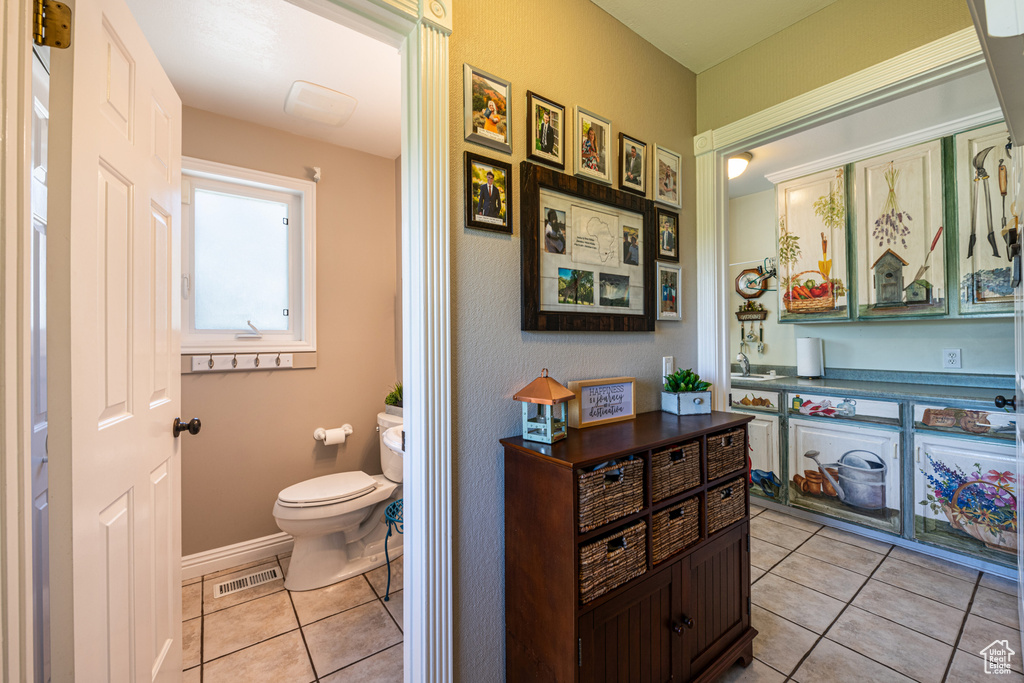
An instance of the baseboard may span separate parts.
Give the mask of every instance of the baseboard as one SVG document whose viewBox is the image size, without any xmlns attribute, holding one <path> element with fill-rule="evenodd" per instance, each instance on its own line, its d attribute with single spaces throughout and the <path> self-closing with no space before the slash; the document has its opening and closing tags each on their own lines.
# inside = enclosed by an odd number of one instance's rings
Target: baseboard
<svg viewBox="0 0 1024 683">
<path fill-rule="evenodd" d="M 292 551 L 293 538 L 283 531 L 275 534 L 182 557 L 182 580 L 187 580 L 243 564 L 269 558 Z"/>
</svg>

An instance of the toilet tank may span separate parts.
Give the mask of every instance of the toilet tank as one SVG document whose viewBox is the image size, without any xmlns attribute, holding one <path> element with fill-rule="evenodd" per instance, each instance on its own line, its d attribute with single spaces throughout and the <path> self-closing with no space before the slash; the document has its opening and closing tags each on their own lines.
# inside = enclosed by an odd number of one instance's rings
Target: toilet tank
<svg viewBox="0 0 1024 683">
<path fill-rule="evenodd" d="M 403 425 L 403 417 L 380 412 L 377 417 L 379 449 L 383 474 L 391 481 L 401 483 L 403 479 L 403 456 L 393 451 L 385 445 L 383 438 L 384 433 L 388 428 Z"/>
</svg>

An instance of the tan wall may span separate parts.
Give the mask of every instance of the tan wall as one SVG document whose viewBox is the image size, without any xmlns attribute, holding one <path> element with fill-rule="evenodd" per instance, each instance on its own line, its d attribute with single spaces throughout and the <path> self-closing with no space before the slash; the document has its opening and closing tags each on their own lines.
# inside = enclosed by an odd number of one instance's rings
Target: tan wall
<svg viewBox="0 0 1024 683">
<path fill-rule="evenodd" d="M 972 25 L 965 0 L 839 0 L 829 6 L 702 73 L 697 76 L 697 127 L 700 132 L 717 128 Z"/>
<path fill-rule="evenodd" d="M 528 0 L 517 4 L 455 0 L 450 55 L 451 214 L 452 257 L 454 449 L 453 453 L 456 664 L 454 678 L 461 681 L 501 681 L 504 676 L 504 518 L 502 452 L 497 440 L 520 432 L 520 406 L 511 396 L 546 368 L 560 381 L 621 375 L 637 377 L 637 406 L 640 411 L 655 410 L 660 388 L 661 356 L 673 354 L 684 369 L 696 364 L 695 233 L 695 173 L 691 139 L 695 134 L 695 76 L 587 0 Z M 684 278 L 681 299 L 683 323 L 659 323 L 655 333 L 537 333 L 520 331 L 520 238 L 519 165 L 526 153 L 525 98 L 529 89 L 569 107 L 579 105 L 612 120 L 615 135 L 621 130 L 650 144 L 659 143 L 683 155 L 682 178 L 681 249 Z M 512 157 L 463 141 L 463 66 L 465 62 L 512 81 Z M 512 163 L 514 236 L 464 228 L 464 150 Z"/>
<path fill-rule="evenodd" d="M 312 178 L 311 166 L 322 167 L 322 179 L 317 186 L 317 368 L 280 371 L 183 375 L 182 380 L 182 413 L 203 419 L 201 435 L 184 438 L 182 450 L 182 552 L 187 555 L 279 532 L 271 512 L 279 490 L 301 480 L 338 471 L 358 470 L 381 473 L 375 420 L 389 387 L 396 380 L 395 355 L 395 167 L 393 161 L 186 107 L 183 114 L 183 155 L 299 178 Z M 345 445 L 325 446 L 311 437 L 316 427 L 336 427 L 348 421 L 355 429 Z"/>
</svg>

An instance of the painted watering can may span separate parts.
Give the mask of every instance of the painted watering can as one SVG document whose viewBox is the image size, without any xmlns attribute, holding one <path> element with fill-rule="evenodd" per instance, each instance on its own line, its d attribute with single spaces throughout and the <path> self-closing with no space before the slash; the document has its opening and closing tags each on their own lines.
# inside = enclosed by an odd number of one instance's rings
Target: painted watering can
<svg viewBox="0 0 1024 683">
<path fill-rule="evenodd" d="M 823 476 L 830 482 L 836 491 L 841 502 L 862 509 L 875 510 L 885 508 L 886 498 L 885 491 L 887 466 L 880 456 L 870 451 L 856 449 L 844 453 L 838 463 L 821 464 L 819 460 L 820 452 L 815 450 L 806 451 L 805 457 L 814 460 Z M 830 474 L 827 468 L 835 468 L 838 472 L 838 481 Z M 874 460 L 869 460 L 859 454 L 870 456 Z"/>
</svg>

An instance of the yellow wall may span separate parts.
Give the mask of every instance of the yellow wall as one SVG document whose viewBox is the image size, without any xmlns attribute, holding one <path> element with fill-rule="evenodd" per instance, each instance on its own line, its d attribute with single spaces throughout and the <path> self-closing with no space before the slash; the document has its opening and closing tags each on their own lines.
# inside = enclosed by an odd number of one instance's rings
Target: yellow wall
<svg viewBox="0 0 1024 683">
<path fill-rule="evenodd" d="M 720 127 L 972 25 L 965 0 L 839 0 L 829 6 L 702 73 L 697 76 L 697 127 L 700 132 Z"/>
<path fill-rule="evenodd" d="M 450 58 L 451 212 L 454 451 L 453 455 L 456 667 L 455 681 L 499 681 L 504 676 L 504 508 L 502 452 L 497 440 L 520 432 L 520 406 L 511 396 L 547 368 L 558 381 L 623 375 L 637 377 L 636 403 L 639 411 L 656 409 L 661 383 L 661 356 L 673 354 L 684 369 L 696 364 L 694 232 L 695 169 L 691 140 L 696 133 L 695 76 L 587 0 L 527 0 L 515 3 L 454 0 Z M 621 130 L 651 145 L 658 143 L 682 154 L 681 252 L 684 277 L 681 300 L 684 321 L 658 323 L 656 333 L 537 333 L 520 331 L 520 238 L 519 165 L 526 157 L 526 90 L 548 97 L 570 108 L 578 105 L 612 120 L 615 136 Z M 464 62 L 512 82 L 512 156 L 463 141 L 463 68 Z M 513 164 L 513 236 L 465 228 L 463 152 L 467 150 Z"/>
</svg>

